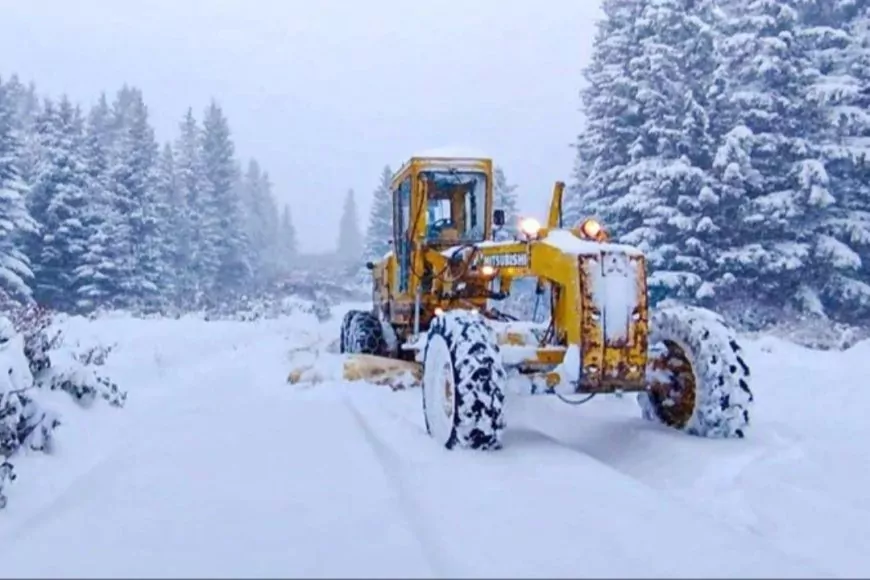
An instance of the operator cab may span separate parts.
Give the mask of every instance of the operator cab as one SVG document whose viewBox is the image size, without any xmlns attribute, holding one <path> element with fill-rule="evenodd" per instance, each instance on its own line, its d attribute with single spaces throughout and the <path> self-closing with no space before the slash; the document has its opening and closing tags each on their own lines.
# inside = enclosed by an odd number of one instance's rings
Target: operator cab
<svg viewBox="0 0 870 580">
<path fill-rule="evenodd" d="M 475 243 L 485 240 L 487 215 L 486 191 L 487 179 L 485 173 L 453 170 L 432 170 L 421 172 L 420 177 L 425 186 L 427 196 L 426 241 L 438 245 L 444 244 Z"/>
<path fill-rule="evenodd" d="M 393 200 L 393 238 L 395 257 L 397 262 L 399 293 L 407 291 L 411 270 L 413 248 L 421 242 L 433 247 L 446 249 L 454 246 L 476 243 L 491 239 L 492 232 L 493 165 L 491 159 L 480 157 L 454 157 L 422 155 L 413 157 L 401 167 L 393 177 L 391 185 Z"/>
</svg>

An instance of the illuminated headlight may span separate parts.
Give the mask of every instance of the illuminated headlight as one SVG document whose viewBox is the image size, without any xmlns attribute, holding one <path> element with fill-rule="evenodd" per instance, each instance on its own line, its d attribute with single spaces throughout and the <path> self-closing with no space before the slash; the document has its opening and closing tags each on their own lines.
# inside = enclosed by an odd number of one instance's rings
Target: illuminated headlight
<svg viewBox="0 0 870 580">
<path fill-rule="evenodd" d="M 606 237 L 606 235 L 603 228 L 599 222 L 593 219 L 586 219 L 580 227 L 582 234 L 586 237 L 593 240 L 601 240 Z"/>
<path fill-rule="evenodd" d="M 536 238 L 542 227 L 539 221 L 531 217 L 521 219 L 519 226 L 520 231 L 529 239 Z"/>
<path fill-rule="evenodd" d="M 442 308 L 438 307 L 434 310 L 435 315 L 439 317 L 443 315 L 444 315 L 444 311 Z"/>
<path fill-rule="evenodd" d="M 485 265 L 481 267 L 481 274 L 486 277 L 490 277 L 494 275 L 496 271 L 494 267 L 489 265 Z"/>
</svg>

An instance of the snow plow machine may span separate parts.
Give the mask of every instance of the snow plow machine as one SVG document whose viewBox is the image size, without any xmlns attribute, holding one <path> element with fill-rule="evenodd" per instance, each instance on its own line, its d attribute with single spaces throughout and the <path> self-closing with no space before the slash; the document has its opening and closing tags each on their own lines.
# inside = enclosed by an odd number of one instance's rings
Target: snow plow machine
<svg viewBox="0 0 870 580">
<path fill-rule="evenodd" d="M 545 225 L 531 217 L 519 221 L 516 234 L 505 237 L 505 212 L 493 207 L 493 162 L 486 158 L 411 157 L 392 179 L 393 235 L 390 251 L 377 263 L 369 262 L 373 292 L 371 309 L 349 311 L 342 320 L 339 342 L 345 380 L 361 380 L 382 384 L 410 376 L 422 389 L 422 408 L 428 433 L 445 448 L 497 449 L 502 446 L 504 397 L 518 395 L 553 395 L 575 404 L 600 394 L 636 393 L 642 417 L 694 435 L 714 438 L 745 437 L 753 398 L 749 383 L 749 371 L 734 333 L 717 314 L 703 308 L 675 305 L 652 309 L 648 303 L 646 262 L 643 253 L 633 246 L 611 243 L 603 225 L 591 218 L 564 228 L 562 221 L 563 182 L 556 183 Z M 549 319 L 542 323 L 513 319 L 495 306 L 510 296 L 512 283 L 523 278 L 535 279 L 536 293 L 549 292 Z M 305 372 L 293 372 L 288 381 L 305 382 Z"/>
</svg>

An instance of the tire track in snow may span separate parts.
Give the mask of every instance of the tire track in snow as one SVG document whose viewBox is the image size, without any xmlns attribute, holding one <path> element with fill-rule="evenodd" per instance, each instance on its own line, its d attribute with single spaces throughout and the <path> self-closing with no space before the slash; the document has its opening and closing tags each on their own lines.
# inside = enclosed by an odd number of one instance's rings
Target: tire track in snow
<svg viewBox="0 0 870 580">
<path fill-rule="evenodd" d="M 89 495 L 99 481 L 101 485 L 106 479 L 118 474 L 124 466 L 133 462 L 133 457 L 124 454 L 127 447 L 123 441 L 93 462 L 84 470 L 65 485 L 59 493 L 28 516 L 19 524 L 13 527 L 0 541 L 0 550 L 13 548 L 14 544 L 30 536 L 42 526 L 59 517 L 76 506 L 78 501 L 90 501 L 97 498 L 93 495 Z"/>
<path fill-rule="evenodd" d="M 155 412 L 165 413 L 164 406 L 169 396 L 174 404 L 168 412 L 173 415 L 181 416 L 190 411 L 201 412 L 204 406 L 199 399 L 193 401 L 176 398 L 177 393 L 168 390 L 163 392 L 148 391 L 154 383 L 168 381 L 165 377 L 148 377 L 137 385 L 125 408 L 105 410 L 124 414 L 126 419 L 113 434 L 116 441 L 95 458 L 87 462 L 87 466 L 61 486 L 51 497 L 36 507 L 5 532 L 0 533 L 0 550 L 7 548 L 19 540 L 31 535 L 41 527 L 74 508 L 79 501 L 91 501 L 94 497 L 88 493 L 95 485 L 121 473 L 124 467 L 134 462 L 138 436 L 147 432 L 148 424 Z M 212 391 L 216 382 L 223 383 L 226 378 L 227 360 L 233 358 L 234 352 L 238 362 L 230 360 L 232 367 L 244 368 L 246 359 L 243 355 L 259 346 L 252 336 L 250 340 L 230 342 L 214 352 L 184 359 L 183 363 L 162 369 L 169 372 L 171 383 L 184 383 L 187 394 Z M 55 436 L 62 440 L 65 434 L 62 425 Z M 53 456 L 49 455 L 37 458 L 41 461 L 53 461 Z M 23 474 L 19 481 L 25 481 L 32 474 Z M 9 488 L 14 494 L 17 481 Z M 225 364 L 215 364 L 215 360 L 223 360 Z M 20 458 L 32 459 L 23 454 Z M 79 420 L 88 420 L 80 415 Z"/>
<path fill-rule="evenodd" d="M 434 575 L 438 577 L 447 577 L 452 575 L 446 568 L 436 548 L 440 542 L 436 535 L 430 532 L 422 523 L 425 519 L 425 515 L 417 508 L 414 496 L 400 466 L 401 460 L 390 447 L 387 443 L 383 441 L 353 401 L 350 396 L 344 395 L 343 400 L 364 436 L 365 440 L 378 460 L 385 477 L 389 481 L 397 496 L 399 506 L 413 534 L 414 533 L 422 553 Z"/>
<path fill-rule="evenodd" d="M 797 560 L 805 564 L 808 571 L 823 565 L 804 556 L 782 549 L 760 531 L 758 516 L 747 506 L 741 506 L 744 510 L 749 509 L 751 517 L 757 525 L 738 526 L 715 515 L 714 511 L 700 508 L 696 502 L 692 502 L 671 492 L 652 485 L 642 479 L 624 471 L 589 453 L 579 447 L 563 441 L 547 433 L 532 428 L 517 428 L 512 432 L 513 436 L 528 440 L 539 439 L 583 457 L 585 461 L 591 461 L 619 476 L 636 482 L 660 497 L 665 501 L 677 503 L 685 510 L 696 513 L 700 518 L 704 518 L 729 527 L 738 533 L 751 533 L 759 542 L 763 542 L 766 548 L 786 558 Z M 759 452 L 734 463 L 735 469 L 729 474 L 736 482 L 745 468 L 757 462 L 774 453 L 771 449 Z"/>
<path fill-rule="evenodd" d="M 647 566 L 651 575 L 760 576 L 828 577 L 830 572 L 791 554 L 770 548 L 765 540 L 734 529 L 706 513 L 685 504 L 553 437 L 517 426 L 506 431 L 505 449 L 485 454 L 437 449 L 411 414 L 410 404 L 391 405 L 383 398 L 359 394 L 348 401 L 374 446 L 379 446 L 385 474 L 404 491 L 408 514 L 423 514 L 416 521 L 427 524 L 419 536 L 442 553 L 435 561 L 447 563 L 462 577 L 513 575 L 608 576 L 628 574 Z M 661 554 L 672 541 L 691 542 L 707 534 L 710 542 L 723 544 L 710 558 L 686 562 L 683 570 Z M 590 559 L 571 550 L 577 541 L 595 552 Z M 651 541 L 641 546 L 624 538 L 650 535 Z M 555 561 L 550 554 L 567 552 L 572 555 L 564 561 Z M 601 498 L 596 502 L 586 502 L 589 492 Z M 526 551 L 536 538 L 543 539 L 531 552 Z M 480 555 L 499 552 L 497 559 Z"/>
</svg>

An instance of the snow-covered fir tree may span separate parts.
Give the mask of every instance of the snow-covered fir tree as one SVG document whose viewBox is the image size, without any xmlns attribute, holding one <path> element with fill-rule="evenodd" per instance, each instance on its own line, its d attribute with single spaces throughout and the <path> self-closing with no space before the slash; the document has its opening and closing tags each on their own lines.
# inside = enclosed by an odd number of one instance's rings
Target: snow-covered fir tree
<svg viewBox="0 0 870 580">
<path fill-rule="evenodd" d="M 710 1 L 662 0 L 647 3 L 636 26 L 640 53 L 629 65 L 630 75 L 636 82 L 639 130 L 630 152 L 631 160 L 623 174 L 628 184 L 627 194 L 613 200 L 612 208 L 620 217 L 620 240 L 635 244 L 645 249 L 651 271 L 650 286 L 670 296 L 695 301 L 712 297 L 712 286 L 708 280 L 711 269 L 710 241 L 702 213 L 705 201 L 713 192 L 714 184 L 710 172 L 713 144 L 705 108 L 710 74 L 717 67 L 715 37 L 710 21 L 713 7 Z"/>
<path fill-rule="evenodd" d="M 349 189 L 344 200 L 339 226 L 339 230 L 337 252 L 340 259 L 344 262 L 353 266 L 357 266 L 362 257 L 364 252 L 363 237 L 360 231 L 358 212 L 353 189 Z"/>
<path fill-rule="evenodd" d="M 161 305 L 160 284 L 165 278 L 166 258 L 162 244 L 159 216 L 165 214 L 165 209 L 160 208 L 161 201 L 156 198 L 156 172 L 159 149 L 153 129 L 149 122 L 149 114 L 141 90 L 125 87 L 117 95 L 112 111 L 113 145 L 112 180 L 116 205 L 125 223 L 118 233 L 119 264 L 125 303 L 139 307 L 157 308 Z"/>
<path fill-rule="evenodd" d="M 80 112 L 64 95 L 57 104 L 46 102 L 37 120 L 35 129 L 38 154 L 34 177 L 28 201 L 30 212 L 40 226 L 39 234 L 31 237 L 28 251 L 36 277 L 34 295 L 38 302 L 53 304 L 62 309 L 73 310 L 76 303 L 76 270 L 83 262 L 88 242 L 88 233 L 83 223 L 83 217 L 88 201 L 83 141 L 84 123 Z"/>
<path fill-rule="evenodd" d="M 256 283 L 262 285 L 274 277 L 279 260 L 278 252 L 279 226 L 279 217 L 277 207 L 271 191 L 271 183 L 267 173 L 261 170 L 260 164 L 256 160 L 251 159 L 245 172 L 243 182 L 243 194 L 246 211 L 246 233 L 248 237 L 250 258 Z"/>
<path fill-rule="evenodd" d="M 26 86 L 22 83 L 17 75 L 13 74 L 6 84 L 7 96 L 11 103 L 13 115 L 13 125 L 17 139 L 19 143 L 18 168 L 21 179 L 26 183 L 31 183 L 36 157 L 36 145 L 34 139 L 34 126 L 36 117 L 40 110 L 40 100 L 37 94 L 35 84 L 31 82 Z"/>
<path fill-rule="evenodd" d="M 164 143 L 157 164 L 155 174 L 154 195 L 156 207 L 158 246 L 163 266 L 158 275 L 160 293 L 164 301 L 179 304 L 182 290 L 178 279 L 185 260 L 183 253 L 185 249 L 184 220 L 186 213 L 177 180 L 174 152 L 170 143 Z"/>
<path fill-rule="evenodd" d="M 110 169 L 111 137 L 109 133 L 110 110 L 104 93 L 89 113 L 82 145 L 85 167 L 85 186 L 87 203 L 82 212 L 82 224 L 87 241 L 81 260 L 74 270 L 74 284 L 77 294 L 76 307 L 85 311 L 112 304 L 119 294 L 119 271 L 114 243 L 126 230 L 121 221 L 114 198 L 115 189 L 112 185 Z"/>
<path fill-rule="evenodd" d="M 268 283 L 274 280 L 283 262 L 291 263 L 295 258 L 297 253 L 295 246 L 287 250 L 281 247 L 280 226 L 280 214 L 277 201 L 273 192 L 273 185 L 268 171 L 263 170 L 261 174 L 261 184 L 259 188 L 264 206 L 264 227 L 268 234 L 265 245 L 261 251 L 261 261 L 263 268 L 261 279 L 261 283 Z"/>
<path fill-rule="evenodd" d="M 174 148 L 176 181 L 179 203 L 178 211 L 183 212 L 182 230 L 179 234 L 183 267 L 177 277 L 177 284 L 183 300 L 182 307 L 191 307 L 199 301 L 217 275 L 219 264 L 216 244 L 220 234 L 216 204 L 212 203 L 210 192 L 206 179 L 201 147 L 202 133 L 192 109 L 188 108 L 179 126 L 179 135 Z"/>
<path fill-rule="evenodd" d="M 757 308 L 782 311 L 784 305 L 801 312 L 844 319 L 870 315 L 870 283 L 865 265 L 870 245 L 866 139 L 870 134 L 867 112 L 868 69 L 867 10 L 851 0 L 750 0 L 606 0 L 581 94 L 586 123 L 578 138 L 573 181 L 568 188 L 563 215 L 569 224 L 582 217 L 599 217 L 618 240 L 638 245 L 648 253 L 653 290 L 662 285 L 670 295 L 750 312 Z"/>
<path fill-rule="evenodd" d="M 218 271 L 210 289 L 214 296 L 240 292 L 250 280 L 251 266 L 248 262 L 248 242 L 244 225 L 242 204 L 236 184 L 235 148 L 231 138 L 229 127 L 221 107 L 213 100 L 206 110 L 203 122 L 202 157 L 208 202 L 214 205 L 212 213 L 216 215 L 218 236 L 214 241 L 218 262 Z"/>
<path fill-rule="evenodd" d="M 862 91 L 870 81 L 870 12 L 860 3 L 850 0 L 805 0 L 799 4 L 802 33 L 800 38 L 818 74 L 812 87 L 810 98 L 823 106 L 825 116 L 815 140 L 819 145 L 829 180 L 829 188 L 836 200 L 822 221 L 821 230 L 832 238 L 826 241 L 827 251 L 815 252 L 847 267 L 829 268 L 820 275 L 831 277 L 822 289 L 821 298 L 827 310 L 837 318 L 869 317 L 870 311 L 870 277 L 867 266 L 870 255 L 870 177 L 866 161 L 870 156 L 870 119 Z"/>
<path fill-rule="evenodd" d="M 585 71 L 587 84 L 582 93 L 586 127 L 578 139 L 575 181 L 569 189 L 567 211 L 569 227 L 581 217 L 598 217 L 618 240 L 636 245 L 646 252 L 652 271 L 651 284 L 670 294 L 694 300 L 708 296 L 711 287 L 703 282 L 710 269 L 708 249 L 699 234 L 703 232 L 702 197 L 711 195 L 713 184 L 709 169 L 713 146 L 705 110 L 706 85 L 699 78 L 716 67 L 714 35 L 709 22 L 712 3 L 683 0 L 604 0 L 604 19 L 599 23 L 592 60 Z"/>
<path fill-rule="evenodd" d="M 365 260 L 380 260 L 390 248 L 389 241 L 392 237 L 392 204 L 391 189 L 392 171 L 389 166 L 385 166 L 381 172 L 380 181 L 374 192 L 365 237 L 365 251 L 363 256 Z"/>
<path fill-rule="evenodd" d="M 519 213 L 517 195 L 516 193 L 517 185 L 509 184 L 502 168 L 498 166 L 494 167 L 493 199 L 493 205 L 494 209 L 500 209 L 504 211 L 505 215 L 505 225 L 499 230 L 497 235 L 502 239 L 509 239 L 514 237 L 518 231 Z"/>
<path fill-rule="evenodd" d="M 573 145 L 576 151 L 571 177 L 563 193 L 562 210 L 562 225 L 566 228 L 574 227 L 583 220 L 592 216 L 587 215 L 586 201 L 590 196 L 586 189 L 591 163 L 587 151 L 579 146 L 579 142 L 583 138 L 582 134 Z"/>
<path fill-rule="evenodd" d="M 583 167 L 582 183 L 573 184 L 571 189 L 582 197 L 572 200 L 573 206 L 583 208 L 584 217 L 595 217 L 604 222 L 615 235 L 631 229 L 620 224 L 618 213 L 613 211 L 611 201 L 627 194 L 629 185 L 622 173 L 631 160 L 632 145 L 638 140 L 641 114 L 636 95 L 639 89 L 634 79 L 627 73 L 629 64 L 640 55 L 640 43 L 635 24 L 639 19 L 646 2 L 642 0 L 604 0 L 601 4 L 603 16 L 598 22 L 590 61 L 583 71 L 584 85 L 580 92 L 582 112 L 585 118 L 585 127 L 578 136 L 576 146 L 578 154 L 577 167 Z"/>
<path fill-rule="evenodd" d="M 0 84 L 0 214 L 2 223 L 0 291 L 26 299 L 31 291 L 38 302 L 53 309 L 80 312 L 119 307 L 160 311 L 171 305 L 185 309 L 213 306 L 229 297 L 262 290 L 291 259 L 284 245 L 295 255 L 295 234 L 287 214 L 283 230 L 267 172 L 257 167 L 255 179 L 245 179 L 235 158 L 227 121 L 214 101 L 210 104 L 201 128 L 189 108 L 173 141 L 158 146 L 141 90 L 127 85 L 118 90 L 110 106 L 103 93 L 84 118 L 79 107 L 65 97 L 38 103 L 34 84 L 26 86 L 15 77 Z"/>
<path fill-rule="evenodd" d="M 280 263 L 283 268 L 288 271 L 292 266 L 298 254 L 298 241 L 295 227 L 293 221 L 290 206 L 284 205 L 281 215 L 279 230 L 279 242 L 278 253 L 282 258 Z"/>
<path fill-rule="evenodd" d="M 0 80 L 0 292 L 24 300 L 29 299 L 32 295 L 31 285 L 33 276 L 28 258 L 22 250 L 26 235 L 35 234 L 37 225 L 27 210 L 25 197 L 27 192 L 27 187 L 20 174 L 18 164 L 21 157 L 22 149 L 15 123 L 16 104 L 8 86 Z"/>
<path fill-rule="evenodd" d="M 725 87 L 717 101 L 718 123 L 728 121 L 733 125 L 717 155 L 716 164 L 721 179 L 729 182 L 733 220 L 727 241 L 731 243 L 719 255 L 721 267 L 716 283 L 718 290 L 740 299 L 747 298 L 794 306 L 798 311 L 824 315 L 823 292 L 835 273 L 851 271 L 855 263 L 843 257 L 854 253 L 824 225 L 838 200 L 832 192 L 819 141 L 824 121 L 824 107 L 809 95 L 818 77 L 810 52 L 801 41 L 802 31 L 796 1 L 772 3 L 766 0 L 754 0 L 727 15 L 725 40 L 722 45 L 723 64 L 717 74 Z M 734 142 L 739 140 L 748 165 L 732 170 L 725 154 L 735 154 Z M 736 172 L 741 172 L 742 185 L 729 177 Z"/>
</svg>

